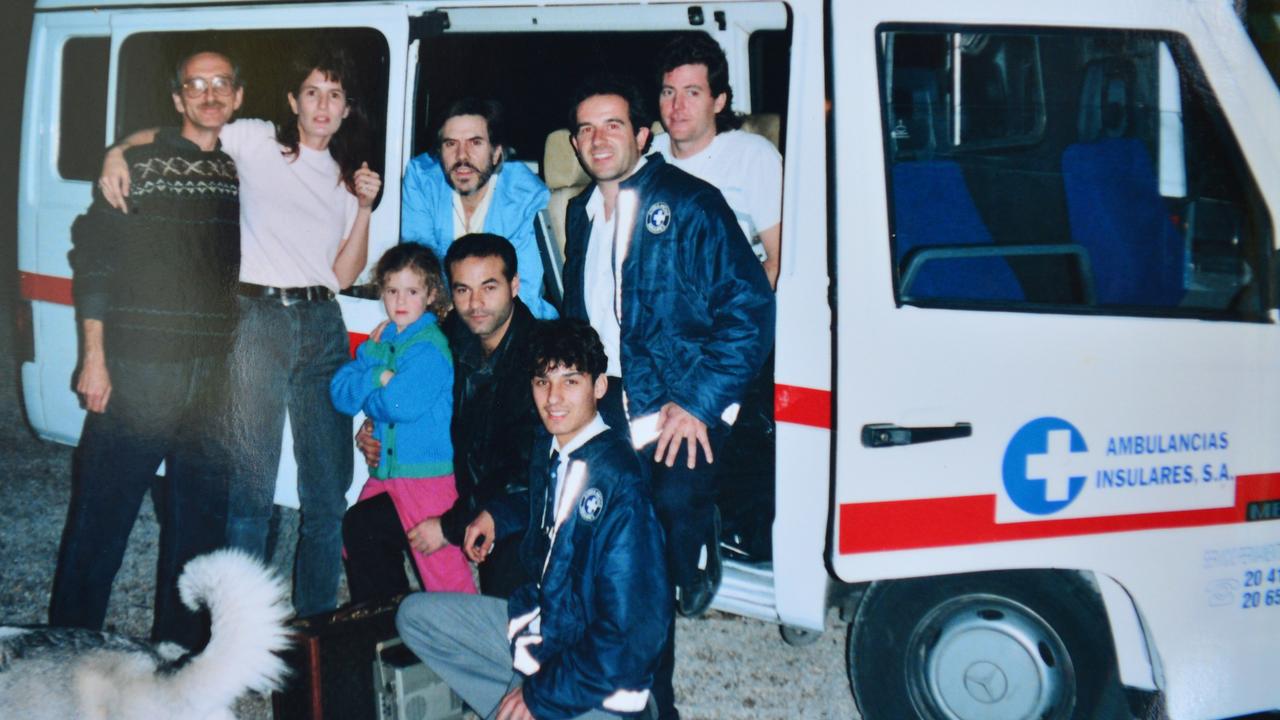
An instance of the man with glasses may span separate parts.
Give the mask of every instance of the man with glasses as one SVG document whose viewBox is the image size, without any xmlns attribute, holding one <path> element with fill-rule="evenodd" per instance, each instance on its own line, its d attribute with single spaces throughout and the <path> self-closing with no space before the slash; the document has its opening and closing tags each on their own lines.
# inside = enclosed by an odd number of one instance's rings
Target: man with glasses
<svg viewBox="0 0 1280 720">
<path fill-rule="evenodd" d="M 219 133 L 243 100 L 236 66 L 223 54 L 200 51 L 178 63 L 171 91 L 182 128 L 160 130 L 154 143 L 130 149 L 125 155 L 134 192 L 128 216 L 113 208 L 100 195 L 72 228 L 73 293 L 82 331 L 81 361 L 75 387 L 88 411 L 76 460 L 76 476 L 52 594 L 50 622 L 56 625 L 102 629 L 112 585 L 144 495 L 163 460 L 166 468 L 158 510 L 161 529 L 152 640 L 174 642 L 193 650 L 207 641 L 208 627 L 181 604 L 175 579 L 187 560 L 223 545 L 225 535 L 227 458 L 224 444 L 209 427 L 208 417 L 223 417 L 227 394 L 227 359 L 237 318 L 234 290 L 240 265 L 238 182 L 234 162 L 220 149 Z"/>
</svg>

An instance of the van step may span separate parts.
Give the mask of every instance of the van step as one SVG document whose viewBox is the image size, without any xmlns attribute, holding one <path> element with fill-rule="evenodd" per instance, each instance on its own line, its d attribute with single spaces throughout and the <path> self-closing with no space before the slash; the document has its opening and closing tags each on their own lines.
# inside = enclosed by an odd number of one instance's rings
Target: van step
<svg viewBox="0 0 1280 720">
<path fill-rule="evenodd" d="M 714 609 L 770 622 L 778 622 L 779 618 L 776 607 L 771 563 L 749 564 L 727 559 L 723 561 L 722 581 L 719 590 L 711 605 Z"/>
</svg>

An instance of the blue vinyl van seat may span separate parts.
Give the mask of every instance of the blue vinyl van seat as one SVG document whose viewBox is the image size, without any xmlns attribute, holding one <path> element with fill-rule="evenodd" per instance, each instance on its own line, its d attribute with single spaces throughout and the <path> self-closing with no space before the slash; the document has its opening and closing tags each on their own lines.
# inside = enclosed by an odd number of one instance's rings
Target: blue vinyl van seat
<svg viewBox="0 0 1280 720">
<path fill-rule="evenodd" d="M 1080 141 L 1065 148 L 1061 165 L 1072 239 L 1087 250 L 1098 304 L 1176 307 L 1184 296 L 1185 242 L 1173 224 L 1159 189 L 1156 171 L 1144 141 L 1129 136 L 1133 130 L 1132 64 L 1120 58 L 1091 62 L 1084 78 L 1079 126 Z"/>
<path fill-rule="evenodd" d="M 892 166 L 892 183 L 895 238 L 895 261 L 900 272 L 906 271 L 903 263 L 909 252 L 921 247 L 991 245 L 992 238 L 973 201 L 958 164 L 949 160 L 900 161 Z M 1013 301 L 1025 299 L 1021 286 L 1006 260 L 1000 257 L 937 259 L 924 264 L 910 287 L 901 288 L 902 294 L 912 299 Z"/>
</svg>

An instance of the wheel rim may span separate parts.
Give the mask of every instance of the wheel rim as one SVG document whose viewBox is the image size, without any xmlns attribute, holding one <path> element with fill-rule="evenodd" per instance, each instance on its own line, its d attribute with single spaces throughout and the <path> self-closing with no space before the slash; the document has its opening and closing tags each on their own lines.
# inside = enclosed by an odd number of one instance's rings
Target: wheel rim
<svg viewBox="0 0 1280 720">
<path fill-rule="evenodd" d="M 1075 674 L 1065 645 L 1050 625 L 1034 611 L 1008 598 L 991 595 L 968 595 L 954 598 L 934 608 L 916 626 L 907 642 L 907 688 L 913 704 L 920 716 L 934 720 L 1055 720 L 1068 717 L 1074 705 Z"/>
</svg>

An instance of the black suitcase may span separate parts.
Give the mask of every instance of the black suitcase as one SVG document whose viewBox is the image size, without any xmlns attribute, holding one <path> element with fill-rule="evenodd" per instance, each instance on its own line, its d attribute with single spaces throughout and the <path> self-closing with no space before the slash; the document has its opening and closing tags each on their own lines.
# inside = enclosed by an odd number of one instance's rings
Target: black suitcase
<svg viewBox="0 0 1280 720">
<path fill-rule="evenodd" d="M 284 657 L 291 670 L 283 688 L 272 695 L 273 717 L 277 720 L 377 720 L 373 668 L 377 643 L 397 637 L 394 615 L 402 597 L 342 608 L 333 612 L 297 619 L 291 626 L 296 643 Z"/>
</svg>

